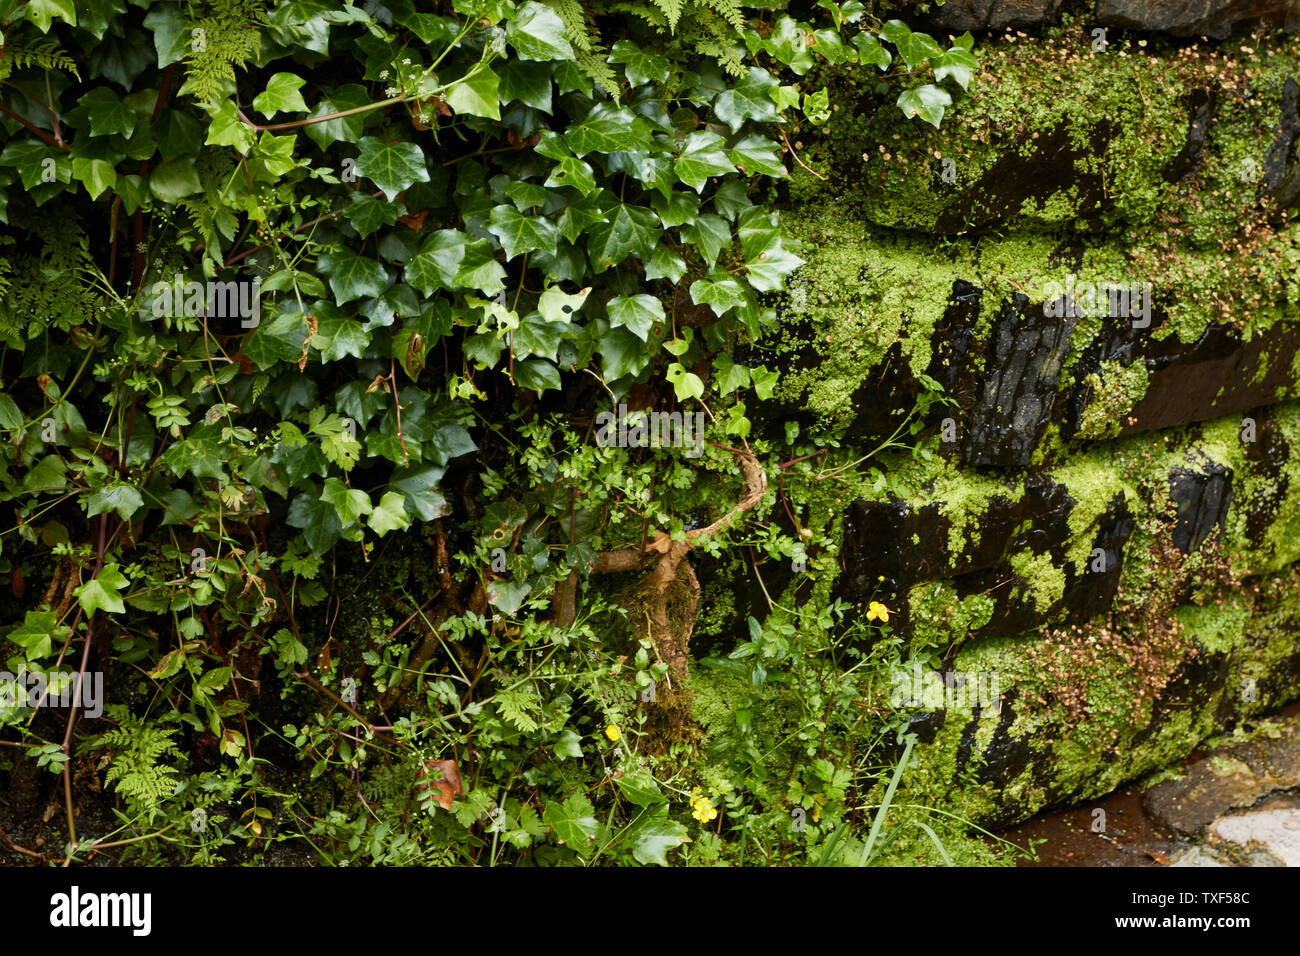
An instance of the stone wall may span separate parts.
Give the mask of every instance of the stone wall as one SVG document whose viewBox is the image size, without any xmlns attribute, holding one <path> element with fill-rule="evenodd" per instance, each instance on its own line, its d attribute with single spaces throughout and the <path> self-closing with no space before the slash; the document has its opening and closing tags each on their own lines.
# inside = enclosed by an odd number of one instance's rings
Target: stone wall
<svg viewBox="0 0 1300 956">
<path fill-rule="evenodd" d="M 970 94 L 953 106 L 939 130 L 904 120 L 866 75 L 828 75 L 834 118 L 795 146 L 812 171 L 794 174 L 788 213 L 807 242 L 806 265 L 777 305 L 783 323 L 775 356 L 789 372 L 771 428 L 789 421 L 869 450 L 922 416 L 918 452 L 875 455 L 876 480 L 835 509 L 835 596 L 857 605 L 881 600 L 913 649 L 944 661 L 932 680 L 951 691 L 985 673 L 997 675 L 1000 702 L 917 699 L 912 721 L 924 745 L 906 784 L 953 795 L 975 819 L 1007 824 L 1053 804 L 1092 797 L 1183 757 L 1212 732 L 1300 696 L 1300 187 L 1300 43 L 1282 32 L 1211 44 L 1176 37 L 1220 37 L 1252 26 L 1300 27 L 1296 2 L 1125 3 L 1077 4 L 951 0 L 926 14 L 950 30 L 1035 27 L 1033 38 L 988 36 L 978 47 L 984 66 Z M 1100 52 L 1090 40 L 1095 22 L 1128 29 Z"/>
</svg>

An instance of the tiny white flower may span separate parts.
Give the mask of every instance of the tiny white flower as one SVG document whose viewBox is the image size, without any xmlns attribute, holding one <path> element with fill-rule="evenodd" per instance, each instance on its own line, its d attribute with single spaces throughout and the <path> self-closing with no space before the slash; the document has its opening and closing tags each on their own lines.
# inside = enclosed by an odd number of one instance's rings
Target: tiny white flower
<svg viewBox="0 0 1300 956">
<path fill-rule="evenodd" d="M 388 87 L 385 91 L 385 95 L 389 97 L 397 96 L 399 92 L 397 88 L 392 87 Z"/>
<path fill-rule="evenodd" d="M 147 244 L 143 242 L 136 243 L 136 250 L 138 253 L 143 254 L 147 252 Z"/>
<path fill-rule="evenodd" d="M 379 74 L 379 77 L 381 80 L 388 79 L 389 75 L 389 71 L 386 69 Z"/>
<path fill-rule="evenodd" d="M 410 65 L 412 62 L 410 58 L 404 58 L 402 61 L 403 65 Z"/>
</svg>

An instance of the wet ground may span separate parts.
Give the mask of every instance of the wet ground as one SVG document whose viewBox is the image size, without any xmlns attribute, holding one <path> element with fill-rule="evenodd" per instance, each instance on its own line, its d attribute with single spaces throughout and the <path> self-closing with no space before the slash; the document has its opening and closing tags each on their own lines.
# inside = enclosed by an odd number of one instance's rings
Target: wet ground
<svg viewBox="0 0 1300 956">
<path fill-rule="evenodd" d="M 1260 744 L 1233 744 L 1221 749 L 1196 751 L 1174 769 L 1178 778 L 1161 785 L 1167 793 L 1147 795 L 1141 783 L 1130 784 L 1105 796 L 1070 808 L 1044 813 L 1000 834 L 1003 839 L 1036 854 L 1018 866 L 1090 866 L 1113 867 L 1197 866 L 1267 866 L 1300 865 L 1300 787 L 1293 768 L 1283 773 L 1258 772 L 1260 760 L 1254 760 L 1256 773 L 1238 759 L 1260 749 Z M 1300 725 L 1300 704 L 1292 704 L 1273 719 Z M 1221 793 L 1205 793 L 1221 783 Z"/>
</svg>

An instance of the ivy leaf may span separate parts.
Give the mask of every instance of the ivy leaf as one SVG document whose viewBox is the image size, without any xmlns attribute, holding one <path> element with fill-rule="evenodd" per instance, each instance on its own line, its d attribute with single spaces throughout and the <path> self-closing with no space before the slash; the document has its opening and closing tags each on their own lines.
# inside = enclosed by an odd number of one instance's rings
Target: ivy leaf
<svg viewBox="0 0 1300 956">
<path fill-rule="evenodd" d="M 143 497 L 139 490 L 128 483 L 116 483 L 111 485 L 103 486 L 91 492 L 88 499 L 87 517 L 89 517 L 114 511 L 124 522 L 129 522 L 131 517 L 143 504 Z"/>
<path fill-rule="evenodd" d="M 351 205 L 344 210 L 344 214 L 362 237 L 369 236 L 383 226 L 393 226 L 396 222 L 400 211 L 398 205 L 391 202 L 383 202 L 373 196 L 357 192 L 352 194 Z"/>
<path fill-rule="evenodd" d="M 246 156 L 255 142 L 255 134 L 251 127 L 241 121 L 238 117 L 238 110 L 233 101 L 226 99 L 219 104 L 209 114 L 211 120 L 204 145 L 230 146 Z"/>
<path fill-rule="evenodd" d="M 712 105 L 716 116 L 730 127 L 733 133 L 737 133 L 747 121 L 763 122 L 776 120 L 777 109 L 771 93 L 779 84 L 776 78 L 762 68 L 754 66 L 743 80 L 719 94 Z"/>
<path fill-rule="evenodd" d="M 720 317 L 731 308 L 744 304 L 747 300 L 744 290 L 739 281 L 733 278 L 728 277 L 717 280 L 701 279 L 691 284 L 690 291 L 694 304 L 710 306 L 716 316 Z"/>
<path fill-rule="evenodd" d="M 409 260 L 404 267 L 404 277 L 406 282 L 423 295 L 428 296 L 438 289 L 451 289 L 456 283 L 456 278 L 465 255 L 468 238 L 465 233 L 455 230 L 439 230 L 425 240 L 418 253 Z"/>
<path fill-rule="evenodd" d="M 730 149 L 729 157 L 738 169 L 750 175 L 760 173 L 780 178 L 788 175 L 779 155 L 775 142 L 765 137 L 751 134 L 738 142 Z"/>
<path fill-rule="evenodd" d="M 865 65 L 873 65 L 883 72 L 888 68 L 892 60 L 892 55 L 882 46 L 874 35 L 863 31 L 853 38 L 853 45 L 858 49 L 860 62 Z"/>
<path fill-rule="evenodd" d="M 569 129 L 564 135 L 564 140 L 578 157 L 594 151 L 604 153 L 627 152 L 648 152 L 653 145 L 646 122 L 629 109 L 616 107 L 606 101 L 597 105 L 580 124 Z"/>
<path fill-rule="evenodd" d="M 574 51 L 567 38 L 564 23 L 552 9 L 534 0 L 529 0 L 519 7 L 514 20 L 507 23 L 506 38 L 522 60 L 545 61 L 574 59 Z"/>
<path fill-rule="evenodd" d="M 324 502 L 312 491 L 305 491 L 297 496 L 289 507 L 286 520 L 289 525 L 302 531 L 304 539 L 314 553 L 320 554 L 330 549 L 342 536 L 342 525 L 333 507 Z"/>
<path fill-rule="evenodd" d="M 704 386 L 702 380 L 696 375 L 688 371 L 679 363 L 671 363 L 666 372 L 666 378 L 673 385 L 678 401 L 684 401 L 690 398 L 702 398 L 704 394 Z"/>
<path fill-rule="evenodd" d="M 95 199 L 107 189 L 112 189 L 116 185 L 117 179 L 116 171 L 112 165 L 103 159 L 89 159 L 74 157 L 72 161 L 72 177 L 84 184 L 91 199 Z"/>
<path fill-rule="evenodd" d="M 281 72 L 271 77 L 265 90 L 254 98 L 252 107 L 267 117 L 272 118 L 279 112 L 307 112 L 308 107 L 299 90 L 306 83 L 303 78 L 291 73 Z"/>
<path fill-rule="evenodd" d="M 317 263 L 320 272 L 327 277 L 337 304 L 342 305 L 350 301 L 380 295 L 388 283 L 388 275 L 383 266 L 374 259 L 358 254 L 348 247 L 319 256 Z"/>
<path fill-rule="evenodd" d="M 88 618 L 97 611 L 101 610 L 107 613 L 122 613 L 126 610 L 121 597 L 117 592 L 129 586 L 129 580 L 119 572 L 119 564 L 109 563 L 103 566 L 98 575 L 79 586 L 74 592 L 85 614 Z"/>
<path fill-rule="evenodd" d="M 493 248 L 489 240 L 476 240 L 465 244 L 463 257 L 454 280 L 454 285 L 478 290 L 489 295 L 493 295 L 504 287 L 505 269 L 495 258 Z"/>
<path fill-rule="evenodd" d="M 592 167 L 584 161 L 575 157 L 569 156 L 560 158 L 557 164 L 548 177 L 544 185 L 549 188 L 568 186 L 575 188 L 585 196 L 594 192 L 597 188 Z"/>
<path fill-rule="evenodd" d="M 952 77 L 963 90 L 967 89 L 971 80 L 973 72 L 979 65 L 977 58 L 967 50 L 955 45 L 933 63 L 933 70 L 936 82 L 940 82 L 947 77 Z"/>
<path fill-rule="evenodd" d="M 647 341 L 649 333 L 655 323 L 665 321 L 665 312 L 660 301 L 649 294 L 640 294 L 629 297 L 619 296 L 606 303 L 611 325 L 626 328 L 643 341 Z"/>
<path fill-rule="evenodd" d="M 590 287 L 582 289 L 578 294 L 567 294 L 558 286 L 553 285 L 547 288 L 539 298 L 538 309 L 541 316 L 549 322 L 571 322 L 577 311 L 581 309 L 591 291 Z"/>
<path fill-rule="evenodd" d="M 500 121 L 498 89 L 499 85 L 499 77 L 489 69 L 483 68 L 455 83 L 447 90 L 446 103 L 457 113 L 484 117 Z"/>
<path fill-rule="evenodd" d="M 389 488 L 402 496 L 408 514 L 421 521 L 432 521 L 448 513 L 446 501 L 439 491 L 439 483 L 446 469 L 432 464 L 396 470 L 389 482 Z"/>
<path fill-rule="evenodd" d="M 512 259 L 521 253 L 540 250 L 551 254 L 555 254 L 558 237 L 558 228 L 554 222 L 540 215 L 523 215 L 512 206 L 503 204 L 495 207 L 490 216 L 488 231 L 500 241 L 508 259 Z"/>
<path fill-rule="evenodd" d="M 952 104 L 951 95 L 945 90 L 931 83 L 905 91 L 897 98 L 897 105 L 908 119 L 918 115 L 937 129 L 940 125 L 946 107 Z"/>
<path fill-rule="evenodd" d="M 736 171 L 723 148 L 724 140 L 716 133 L 705 131 L 690 134 L 686 139 L 682 151 L 675 164 L 675 172 L 680 180 L 695 189 L 697 193 L 701 192 L 709 177 Z"/>
<path fill-rule="evenodd" d="M 634 87 L 647 83 L 664 84 L 670 75 L 670 65 L 667 58 L 644 49 L 641 45 L 628 40 L 619 40 L 612 45 L 608 62 L 623 65 L 625 74 L 629 84 Z"/>
<path fill-rule="evenodd" d="M 356 161 L 356 171 L 376 184 L 391 201 L 401 192 L 417 182 L 430 182 L 424 154 L 414 142 L 400 141 L 390 144 L 370 135 L 361 139 L 359 146 L 360 151 Z"/>
<path fill-rule="evenodd" d="M 364 127 L 365 114 L 352 114 L 306 125 L 303 130 L 322 150 L 326 150 L 341 142 L 355 142 L 361 138 Z M 358 84 L 345 84 L 329 91 L 309 114 L 309 119 L 316 119 L 366 105 L 370 99 L 365 87 Z"/>
<path fill-rule="evenodd" d="M 636 254 L 641 255 L 650 248 L 656 237 L 657 221 L 653 212 L 648 208 L 620 203 L 604 222 L 592 226 L 589 232 L 588 251 L 594 270 L 598 273 L 625 260 L 629 255 Z"/>
<path fill-rule="evenodd" d="M 527 596 L 531 591 L 531 585 L 527 583 L 518 583 L 511 581 L 494 580 L 489 582 L 485 588 L 489 602 L 496 608 L 507 616 L 515 614 L 522 605 Z M 537 729 L 535 723 L 529 719 L 529 723 L 534 723 L 533 729 Z"/>
<path fill-rule="evenodd" d="M 58 17 L 73 27 L 77 24 L 75 0 L 31 0 L 26 6 L 26 18 L 40 29 L 42 33 L 49 33 L 53 18 Z"/>
<path fill-rule="evenodd" d="M 516 362 L 514 371 L 515 379 L 520 386 L 530 389 L 540 394 L 548 389 L 560 390 L 561 386 L 561 379 L 558 369 L 549 361 L 539 358 L 535 358 Z"/>
<path fill-rule="evenodd" d="M 24 622 L 7 635 L 8 640 L 24 648 L 26 658 L 33 661 L 41 659 L 51 653 L 55 642 L 61 643 L 70 634 L 70 628 L 58 625 L 55 612 L 26 611 Z"/>
<path fill-rule="evenodd" d="M 182 199 L 186 197 L 202 191 L 202 186 L 194 166 L 194 160 L 190 157 L 181 157 L 162 164 L 152 171 L 149 176 L 149 187 L 154 196 L 170 205 L 174 205 Z"/>
<path fill-rule="evenodd" d="M 320 500 L 333 508 L 335 514 L 344 530 L 353 524 L 358 523 L 363 516 L 373 512 L 373 507 L 366 493 L 359 489 L 350 489 L 338 477 L 330 477 L 325 480 Z"/>
<path fill-rule="evenodd" d="M 387 490 L 368 519 L 369 526 L 381 537 L 390 531 L 406 529 L 410 524 L 410 519 L 406 513 L 405 498 L 402 494 Z"/>
<path fill-rule="evenodd" d="M 649 361 L 645 344 L 625 330 L 616 328 L 611 330 L 600 338 L 598 347 L 602 360 L 602 371 L 607 382 L 611 382 L 624 376 L 639 374 Z"/>
<path fill-rule="evenodd" d="M 78 100 L 79 107 L 85 110 L 90 122 L 90 131 L 92 136 L 105 136 L 117 133 L 130 137 L 134 131 L 138 118 L 136 111 L 121 99 L 107 86 L 97 86 Z"/>
</svg>

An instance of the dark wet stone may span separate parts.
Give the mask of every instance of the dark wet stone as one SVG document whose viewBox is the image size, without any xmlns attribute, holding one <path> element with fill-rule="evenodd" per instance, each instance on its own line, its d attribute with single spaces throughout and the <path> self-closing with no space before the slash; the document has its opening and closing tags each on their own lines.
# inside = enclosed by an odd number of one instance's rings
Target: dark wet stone
<svg viewBox="0 0 1300 956">
<path fill-rule="evenodd" d="M 1178 182 L 1194 174 L 1202 163 L 1205 138 L 1213 110 L 1213 102 L 1211 94 L 1204 90 L 1197 90 L 1192 92 L 1188 98 L 1190 113 L 1188 129 L 1184 146 L 1162 175 L 1167 182 Z"/>
<path fill-rule="evenodd" d="M 932 12 L 937 22 L 947 29 L 957 31 L 1032 27 L 1054 18 L 1064 5 L 1062 0 L 950 0 Z"/>
<path fill-rule="evenodd" d="M 1166 32 L 1179 37 L 1206 37 L 1221 40 L 1259 25 L 1269 29 L 1280 28 L 1293 32 L 1300 28 L 1300 5 L 1294 0 L 1199 0 L 1190 3 L 1186 0 L 1098 0 L 1095 10 L 1095 20 L 1102 26 Z"/>
<path fill-rule="evenodd" d="M 1293 720 L 1276 726 L 1277 737 L 1265 737 L 1227 746 L 1188 766 L 1177 779 L 1162 781 L 1146 791 L 1143 799 L 1145 811 L 1168 832 L 1185 835 L 1196 835 L 1222 814 L 1233 809 L 1253 806 L 1261 799 L 1273 793 L 1300 787 L 1300 725 Z"/>
<path fill-rule="evenodd" d="M 1296 158 L 1296 144 L 1300 128 L 1300 86 L 1294 78 L 1288 78 L 1283 89 L 1281 118 L 1275 138 L 1264 159 L 1264 183 L 1267 194 L 1272 195 L 1283 209 L 1294 205 L 1300 197 L 1300 164 Z"/>
<path fill-rule="evenodd" d="M 1165 312 L 1154 305 L 1152 326 L 1147 329 L 1134 328 L 1130 323 L 1116 323 L 1087 348 L 1077 363 L 1076 382 L 1063 401 L 1062 435 L 1074 438 L 1088 404 L 1095 399 L 1085 381 L 1089 373 L 1099 370 L 1101 362 L 1118 362 L 1127 367 L 1140 360 L 1148 369 L 1148 390 L 1125 416 L 1119 434 L 1125 435 L 1220 418 L 1270 404 L 1297 392 L 1289 361 L 1300 347 L 1300 325 L 1281 323 L 1245 342 L 1238 330 L 1219 325 L 1209 325 L 1195 343 L 1183 343 L 1174 335 L 1158 339 L 1152 334 L 1162 326 Z"/>
<path fill-rule="evenodd" d="M 1170 476 L 1170 495 L 1177 508 L 1177 519 L 1173 535 L 1174 545 L 1185 554 L 1190 554 L 1225 525 L 1232 497 L 1232 471 L 1214 462 L 1203 472 L 1196 472 L 1185 469 L 1175 469 Z"/>
<path fill-rule="evenodd" d="M 959 441 L 961 462 L 967 465 L 996 467 L 1008 470 L 1025 468 L 1030 462 L 1035 448 L 1049 423 L 1060 380 L 1062 364 L 1068 352 L 1071 334 L 1078 320 L 1069 309 L 1063 317 L 1044 316 L 1042 306 L 1032 307 L 1028 298 L 1018 293 L 996 318 L 986 351 L 986 371 L 979 385 L 975 403 L 966 414 L 967 426 Z"/>
<path fill-rule="evenodd" d="M 1124 548 L 1134 528 L 1134 520 L 1123 494 L 1118 492 L 1099 520 L 1087 565 L 1082 572 L 1076 572 L 1073 566 L 1067 566 L 1064 600 L 1070 620 L 1085 620 L 1109 610 L 1116 594 L 1123 565 Z"/>
<path fill-rule="evenodd" d="M 1254 545 L 1262 543 L 1289 491 L 1289 478 L 1285 469 L 1290 457 L 1289 444 L 1274 413 L 1267 407 L 1252 412 L 1242 423 L 1248 422 L 1254 426 L 1254 441 L 1246 441 L 1245 454 L 1253 472 L 1265 475 L 1270 480 L 1252 499 L 1246 518 L 1246 536 Z"/>
</svg>

